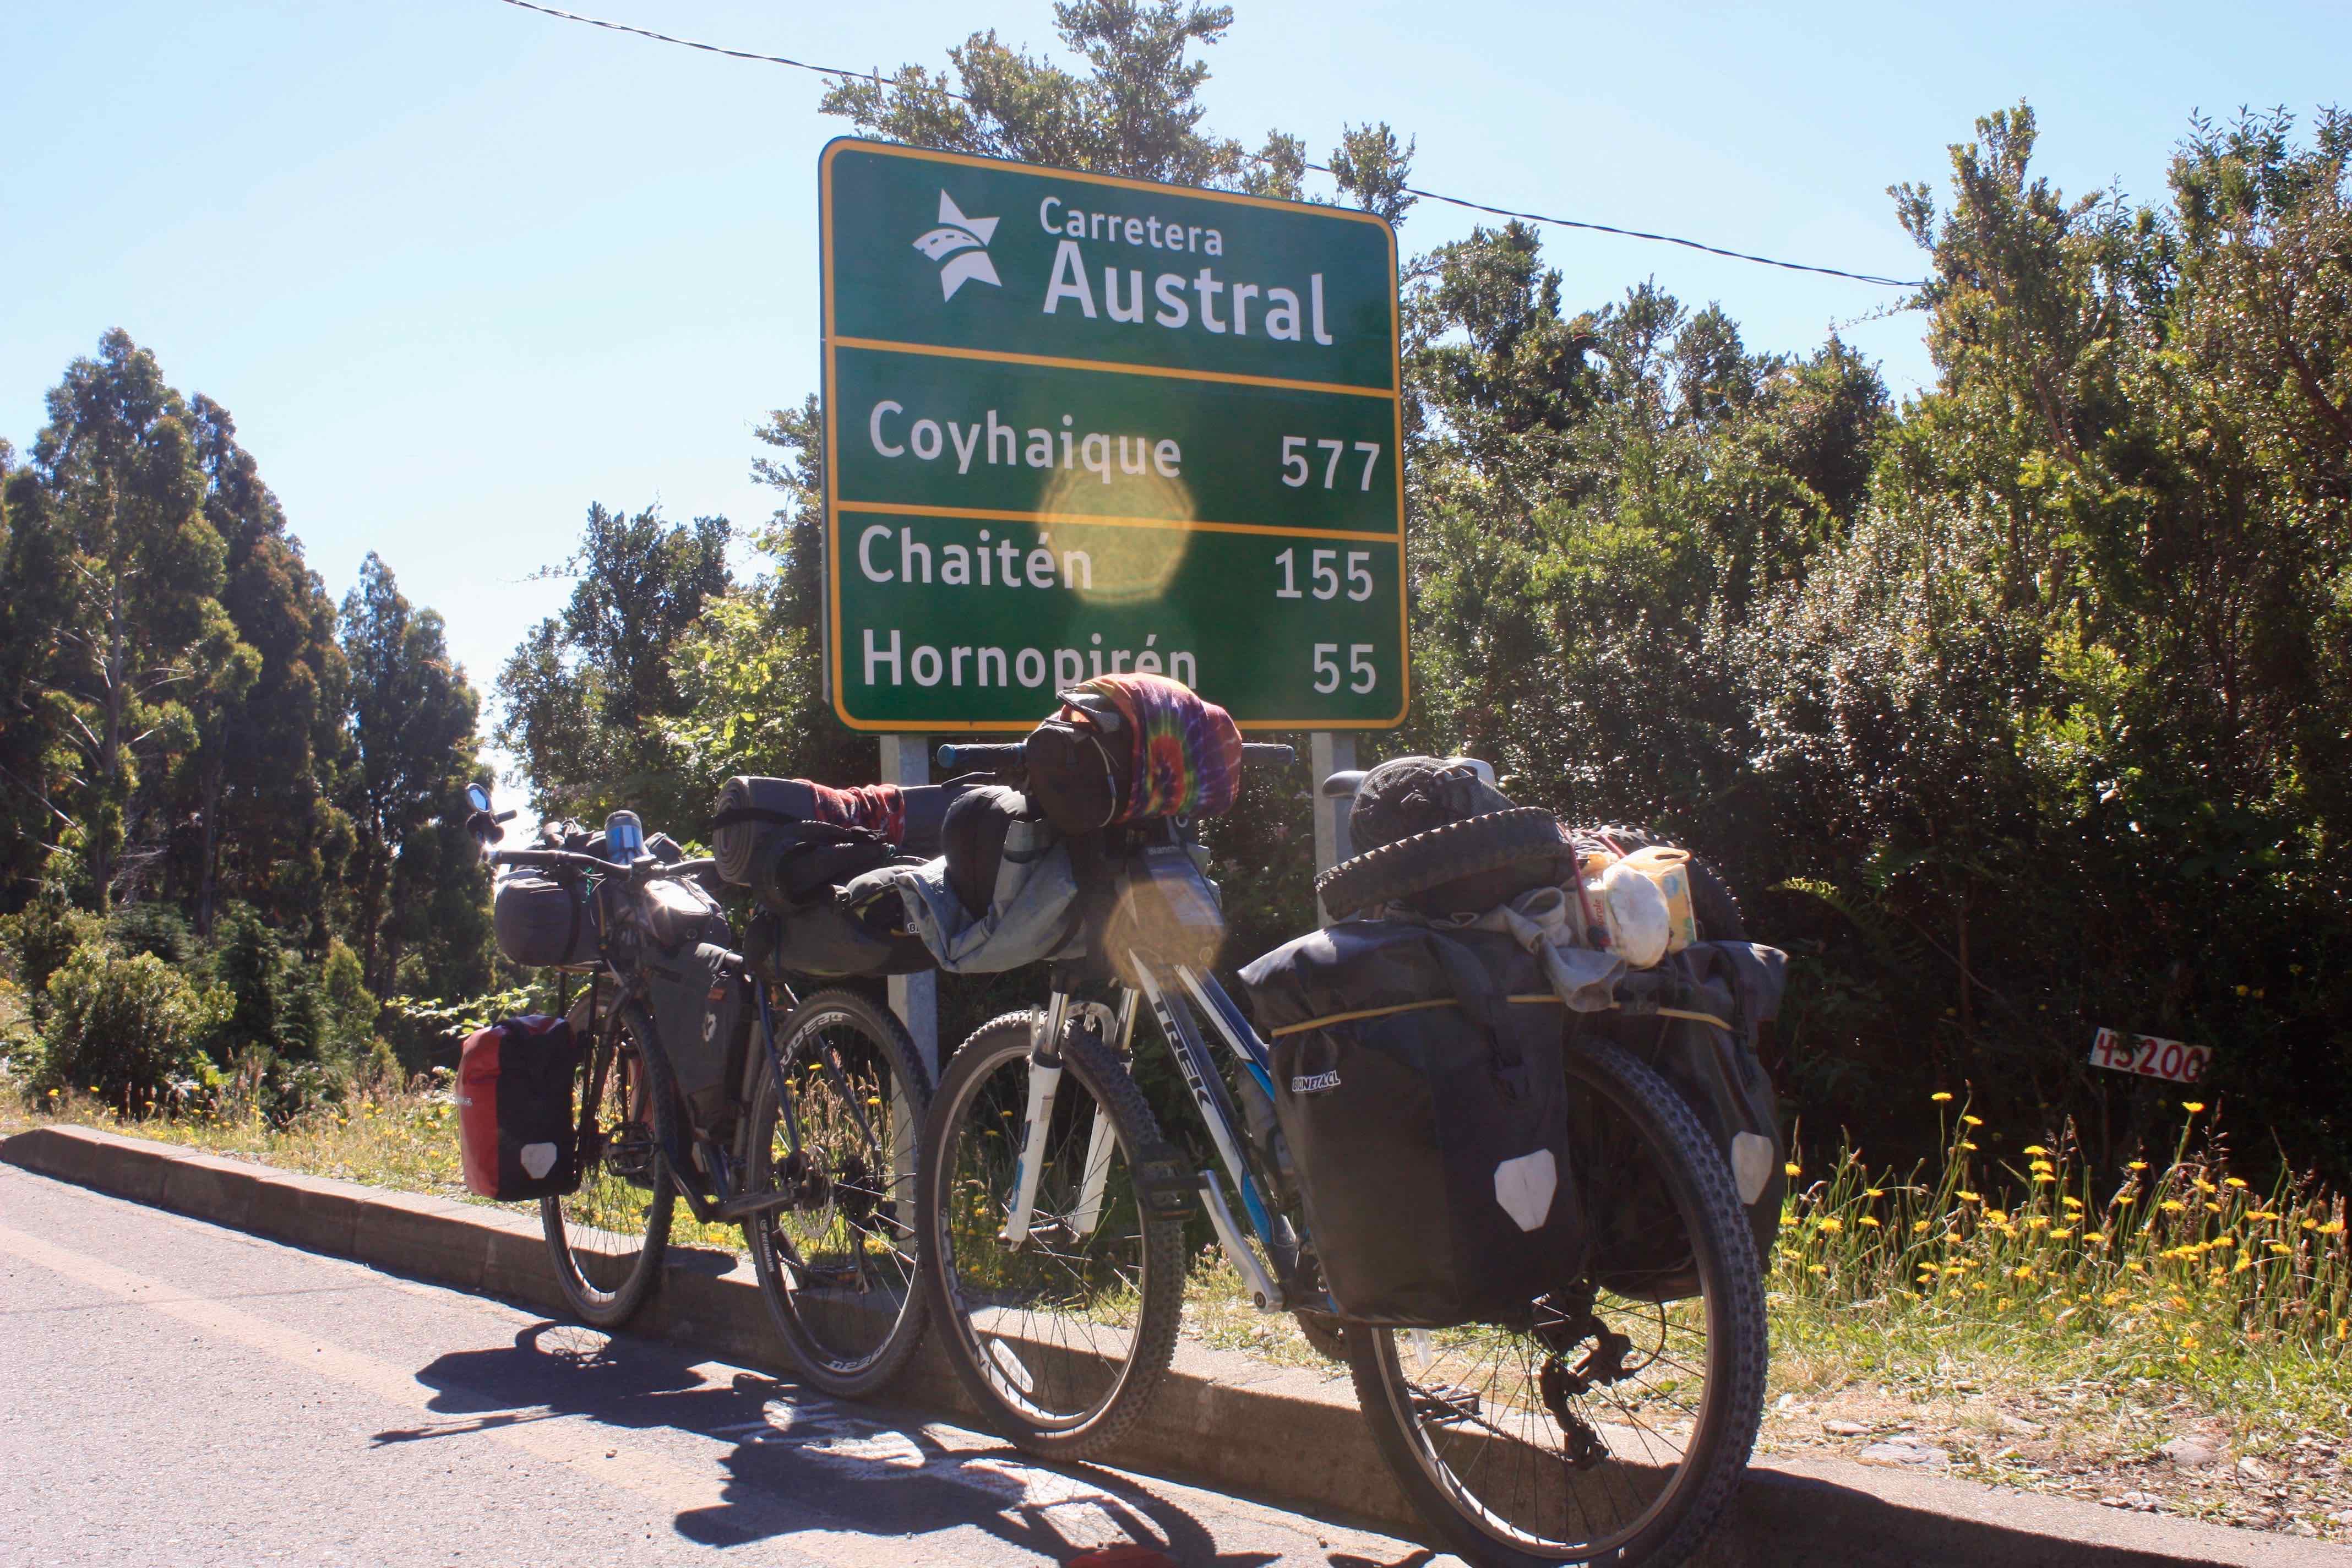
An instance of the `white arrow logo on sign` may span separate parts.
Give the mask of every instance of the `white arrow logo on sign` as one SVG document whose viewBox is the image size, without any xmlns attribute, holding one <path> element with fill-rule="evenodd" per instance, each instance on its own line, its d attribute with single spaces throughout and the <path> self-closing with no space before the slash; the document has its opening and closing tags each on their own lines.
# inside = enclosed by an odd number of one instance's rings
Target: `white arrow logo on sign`
<svg viewBox="0 0 2352 1568">
<path fill-rule="evenodd" d="M 943 189 L 939 197 L 938 226 L 913 242 L 913 246 L 932 261 L 945 260 L 940 275 L 943 299 L 951 299 L 966 280 L 1003 286 L 986 248 L 1000 220 L 996 217 L 968 218 Z"/>
</svg>

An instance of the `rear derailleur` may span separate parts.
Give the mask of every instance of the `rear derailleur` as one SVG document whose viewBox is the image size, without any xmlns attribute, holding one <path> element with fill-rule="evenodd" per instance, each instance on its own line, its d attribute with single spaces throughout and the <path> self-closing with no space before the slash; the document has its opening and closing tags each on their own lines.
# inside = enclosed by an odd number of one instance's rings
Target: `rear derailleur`
<svg viewBox="0 0 2352 1568">
<path fill-rule="evenodd" d="M 1608 1447 L 1593 1426 L 1574 1412 L 1568 1402 L 1582 1397 L 1595 1388 L 1615 1383 L 1640 1369 L 1625 1364 L 1634 1347 L 1628 1337 L 1612 1330 L 1593 1314 L 1589 1300 L 1537 1327 L 1537 1333 L 1549 1351 L 1538 1372 L 1538 1389 L 1545 1405 L 1562 1431 L 1569 1464 L 1580 1471 L 1591 1468 L 1608 1457 Z"/>
</svg>

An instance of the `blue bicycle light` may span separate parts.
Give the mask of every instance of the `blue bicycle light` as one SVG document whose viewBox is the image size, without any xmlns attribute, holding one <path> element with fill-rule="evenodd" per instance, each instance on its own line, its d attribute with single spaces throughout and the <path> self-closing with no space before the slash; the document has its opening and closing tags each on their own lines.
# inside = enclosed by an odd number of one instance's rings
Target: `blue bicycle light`
<svg viewBox="0 0 2352 1568">
<path fill-rule="evenodd" d="M 644 851 L 645 840 L 641 821 L 634 812 L 623 810 L 609 814 L 604 826 L 606 858 L 621 862 L 632 861 Z"/>
</svg>

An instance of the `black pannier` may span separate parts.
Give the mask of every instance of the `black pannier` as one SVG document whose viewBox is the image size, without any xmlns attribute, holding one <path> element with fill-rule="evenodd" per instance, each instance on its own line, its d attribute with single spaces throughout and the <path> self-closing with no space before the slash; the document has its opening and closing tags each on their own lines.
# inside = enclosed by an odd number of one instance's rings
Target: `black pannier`
<svg viewBox="0 0 2352 1568">
<path fill-rule="evenodd" d="M 1560 1013 L 1532 958 L 1507 936 L 1379 921 L 1345 921 L 1275 949 L 1241 971 L 1260 1027 L 1271 1037 L 1277 1119 L 1300 1186 L 1323 1275 L 1340 1314 L 1352 1319 L 1400 1326 L 1444 1327 L 1475 1321 L 1520 1321 L 1533 1300 L 1576 1279 L 1587 1268 L 1585 1223 L 1568 1132 Z"/>
<path fill-rule="evenodd" d="M 585 883 L 576 879 L 566 881 L 529 875 L 511 875 L 499 882 L 494 900 L 494 928 L 498 948 L 509 962 L 527 967 L 586 968 L 599 963 L 601 949 Z"/>
<path fill-rule="evenodd" d="M 1758 1053 L 1760 1025 L 1778 1016 L 1786 955 L 1773 948 L 1740 942 L 1696 942 L 1657 965 L 1655 994 L 1620 1012 L 1571 1015 L 1570 1049 L 1578 1031 L 1590 1031 L 1616 1043 L 1667 1078 L 1721 1152 L 1748 1214 L 1759 1269 L 1767 1263 L 1777 1238 L 1787 1186 L 1786 1151 L 1776 1091 Z M 1596 1278 L 1620 1295 L 1661 1301 L 1696 1294 L 1698 1283 L 1686 1237 L 1668 1194 L 1659 1188 L 1625 1194 L 1596 1237 Z M 1681 1017 L 1655 1012 L 1662 1005 Z"/>
<path fill-rule="evenodd" d="M 761 979 L 783 983 L 797 975 L 835 977 L 876 976 L 924 973 L 936 966 L 920 936 L 902 929 L 903 916 L 877 910 L 857 911 L 835 900 L 782 914 L 764 910 L 752 919 L 744 934 L 744 958 Z M 900 902 L 894 889 L 887 900 L 891 907 Z"/>
<path fill-rule="evenodd" d="M 681 1097 L 695 1125 L 709 1135 L 724 1136 L 733 1112 L 733 1089 L 741 1079 L 753 1003 L 748 980 L 730 962 L 728 949 L 707 942 L 672 955 L 648 955 L 645 962 L 656 1026 Z"/>
</svg>

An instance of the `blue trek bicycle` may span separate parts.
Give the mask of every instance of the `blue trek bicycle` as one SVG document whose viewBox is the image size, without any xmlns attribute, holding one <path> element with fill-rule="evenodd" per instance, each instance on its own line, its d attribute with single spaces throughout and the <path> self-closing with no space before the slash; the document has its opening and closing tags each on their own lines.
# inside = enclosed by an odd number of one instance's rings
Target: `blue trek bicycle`
<svg viewBox="0 0 2352 1568">
<path fill-rule="evenodd" d="M 1675 1090 L 1633 1051 L 1593 1037 L 1573 1040 L 1566 1069 L 1586 1143 L 1578 1171 L 1594 1215 L 1672 1215 L 1680 1236 L 1645 1238 L 1679 1281 L 1670 1300 L 1622 1275 L 1585 1278 L 1529 1303 L 1511 1321 L 1431 1331 L 1342 1320 L 1324 1287 L 1298 1194 L 1276 1151 L 1269 1047 L 1209 971 L 1223 927 L 1178 818 L 1112 826 L 1072 846 L 1081 881 L 1097 889 L 1083 960 L 1051 964 L 1046 1005 L 993 1019 L 960 1046 L 933 1095 L 918 1149 L 916 1220 L 919 1275 L 950 1360 L 988 1423 L 1026 1450 L 1066 1459 L 1100 1455 L 1145 1415 L 1178 1342 L 1186 1282 L 1187 1224 L 1200 1215 L 1258 1311 L 1296 1313 L 1316 1348 L 1349 1363 L 1360 1405 L 1405 1493 L 1446 1546 L 1486 1568 L 1678 1562 L 1701 1544 L 1738 1483 L 1760 1416 L 1765 1356 L 1762 1290 L 1748 1220 L 1725 1163 Z M 1146 1011 L 1192 1101 L 1194 1125 L 1164 1131 L 1134 1078 L 1139 1015 Z M 942 746 L 940 763 L 1020 782 L 1022 746 Z M 1247 746 L 1244 764 L 1289 763 L 1289 747 Z"/>
</svg>

